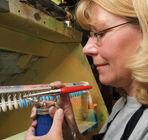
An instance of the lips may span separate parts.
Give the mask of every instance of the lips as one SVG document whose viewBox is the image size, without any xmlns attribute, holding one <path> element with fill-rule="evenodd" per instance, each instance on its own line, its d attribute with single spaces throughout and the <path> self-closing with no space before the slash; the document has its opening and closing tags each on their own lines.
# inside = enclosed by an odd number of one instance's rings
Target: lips
<svg viewBox="0 0 148 140">
<path fill-rule="evenodd" d="M 104 67 L 108 65 L 109 64 L 94 64 L 96 67 L 96 69 L 99 69 Z"/>
</svg>

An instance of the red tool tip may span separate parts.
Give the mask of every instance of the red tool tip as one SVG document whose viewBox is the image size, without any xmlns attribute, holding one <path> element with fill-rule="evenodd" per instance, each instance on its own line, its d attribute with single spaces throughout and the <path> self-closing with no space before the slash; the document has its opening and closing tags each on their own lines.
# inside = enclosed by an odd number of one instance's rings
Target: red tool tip
<svg viewBox="0 0 148 140">
<path fill-rule="evenodd" d="M 86 86 L 81 86 L 67 87 L 61 88 L 61 93 L 64 94 L 75 92 L 85 90 L 91 89 L 93 87 L 90 85 Z"/>
</svg>

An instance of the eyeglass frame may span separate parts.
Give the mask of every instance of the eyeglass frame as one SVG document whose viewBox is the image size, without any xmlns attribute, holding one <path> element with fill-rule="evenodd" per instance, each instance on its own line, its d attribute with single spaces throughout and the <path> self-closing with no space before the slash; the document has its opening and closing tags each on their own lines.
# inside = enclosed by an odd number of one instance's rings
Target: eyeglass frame
<svg viewBox="0 0 148 140">
<path fill-rule="evenodd" d="M 98 35 L 102 35 L 103 34 L 107 31 L 112 29 L 126 24 L 131 23 L 131 21 L 130 21 L 123 23 L 109 28 L 103 30 L 96 33 L 92 32 L 94 31 L 90 31 L 90 33 L 89 33 L 91 37 L 95 36 L 97 40 L 97 42 L 99 42 Z"/>
</svg>

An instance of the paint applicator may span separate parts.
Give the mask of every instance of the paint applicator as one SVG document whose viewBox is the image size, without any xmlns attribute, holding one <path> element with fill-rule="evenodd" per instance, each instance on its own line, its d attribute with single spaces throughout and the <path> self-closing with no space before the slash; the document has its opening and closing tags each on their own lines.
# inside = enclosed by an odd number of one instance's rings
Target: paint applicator
<svg viewBox="0 0 148 140">
<path fill-rule="evenodd" d="M 88 85 L 84 86 L 79 86 L 65 87 L 57 89 L 55 89 L 43 92 L 32 94 L 22 96 L 35 104 L 34 105 L 37 107 L 37 122 L 38 122 L 36 127 L 35 134 L 37 136 L 42 136 L 48 133 L 52 125 L 53 120 L 52 119 L 49 115 L 48 108 L 49 106 L 45 103 L 42 101 L 40 101 L 40 96 L 55 96 L 59 95 L 68 94 L 74 92 L 85 90 L 91 89 L 92 87 L 91 85 Z M 73 138 L 74 140 L 76 136 L 76 135 L 73 128 L 71 124 L 68 123 L 70 126 L 72 132 Z M 34 99 L 32 99 L 32 97 L 37 97 Z M 55 100 L 55 104 L 57 104 L 56 102 Z M 65 117 L 67 118 L 66 115 Z M 69 122 L 68 119 L 67 121 Z"/>
</svg>

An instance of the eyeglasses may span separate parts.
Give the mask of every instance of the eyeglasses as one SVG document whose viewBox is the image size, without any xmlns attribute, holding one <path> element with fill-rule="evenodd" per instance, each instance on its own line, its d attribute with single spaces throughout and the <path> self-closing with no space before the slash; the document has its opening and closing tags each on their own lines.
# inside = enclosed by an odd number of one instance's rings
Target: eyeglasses
<svg viewBox="0 0 148 140">
<path fill-rule="evenodd" d="M 100 39 L 100 37 L 101 37 L 108 31 L 112 29 L 126 24 L 131 23 L 129 22 L 131 21 L 127 22 L 111 27 L 106 29 L 98 32 L 99 33 L 95 33 L 91 31 L 90 33 L 90 37 L 91 37 L 95 36 L 98 43 Z"/>
</svg>

